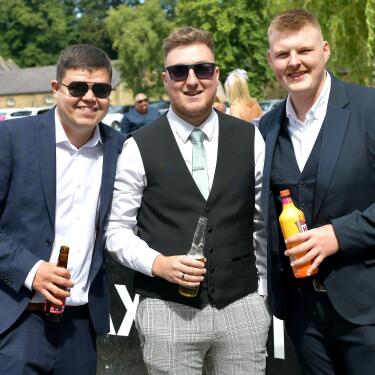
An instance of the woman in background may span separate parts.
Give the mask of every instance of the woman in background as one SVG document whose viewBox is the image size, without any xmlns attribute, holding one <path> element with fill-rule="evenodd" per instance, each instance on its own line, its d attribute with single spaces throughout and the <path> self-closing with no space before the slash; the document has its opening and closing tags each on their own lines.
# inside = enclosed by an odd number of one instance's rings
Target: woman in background
<svg viewBox="0 0 375 375">
<path fill-rule="evenodd" d="M 249 122 L 255 119 L 258 119 L 262 114 L 261 108 L 256 99 L 250 96 L 248 85 L 248 79 L 247 72 L 242 69 L 236 69 L 229 74 L 225 82 L 225 90 L 230 103 L 230 109 L 229 114 L 233 116 Z"/>
</svg>

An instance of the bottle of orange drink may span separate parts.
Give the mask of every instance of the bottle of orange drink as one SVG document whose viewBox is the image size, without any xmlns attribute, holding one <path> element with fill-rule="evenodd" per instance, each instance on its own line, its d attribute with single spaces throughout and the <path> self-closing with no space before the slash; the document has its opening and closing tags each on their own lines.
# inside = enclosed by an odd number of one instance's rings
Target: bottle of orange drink
<svg viewBox="0 0 375 375">
<path fill-rule="evenodd" d="M 291 198 L 289 189 L 284 190 L 280 191 L 280 195 L 282 200 L 283 209 L 281 215 L 279 216 L 279 220 L 283 235 L 285 240 L 294 235 L 298 233 L 303 232 L 308 230 L 305 221 L 304 213 L 295 206 Z M 312 263 L 310 262 L 300 266 L 294 266 L 292 267 L 295 278 L 303 278 L 308 276 L 307 272 Z M 300 253 L 299 255 L 290 257 L 290 261 L 294 261 L 307 253 Z M 295 242 L 287 245 L 287 250 L 300 244 L 302 242 Z M 319 271 L 316 268 L 311 274 L 315 274 Z"/>
</svg>

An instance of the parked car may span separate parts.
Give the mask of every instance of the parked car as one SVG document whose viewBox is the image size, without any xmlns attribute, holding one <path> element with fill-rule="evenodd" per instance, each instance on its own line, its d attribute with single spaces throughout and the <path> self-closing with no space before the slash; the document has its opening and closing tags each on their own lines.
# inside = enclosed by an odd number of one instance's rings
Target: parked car
<svg viewBox="0 0 375 375">
<path fill-rule="evenodd" d="M 265 113 L 273 109 L 274 108 L 284 100 L 285 99 L 269 99 L 265 100 L 260 100 L 259 103 L 262 109 L 263 113 Z"/>
<path fill-rule="evenodd" d="M 51 108 L 53 108 L 50 106 L 48 107 L 39 107 L 21 108 L 17 108 L 9 109 L 4 110 L 5 115 L 5 119 L 7 120 L 16 118 L 29 116 L 41 114 L 47 111 Z M 1 109 L 0 112 L 2 111 Z"/>
<path fill-rule="evenodd" d="M 170 102 L 166 100 L 159 100 L 157 101 L 151 101 L 149 104 L 149 106 L 157 109 L 161 115 L 165 113 L 169 108 L 170 104 Z"/>
<path fill-rule="evenodd" d="M 110 106 L 107 115 L 103 118 L 102 122 L 107 125 L 108 125 L 117 130 L 120 131 L 120 123 L 124 114 L 132 107 L 127 105 L 124 106 L 120 105 L 116 105 L 114 106 Z"/>
</svg>

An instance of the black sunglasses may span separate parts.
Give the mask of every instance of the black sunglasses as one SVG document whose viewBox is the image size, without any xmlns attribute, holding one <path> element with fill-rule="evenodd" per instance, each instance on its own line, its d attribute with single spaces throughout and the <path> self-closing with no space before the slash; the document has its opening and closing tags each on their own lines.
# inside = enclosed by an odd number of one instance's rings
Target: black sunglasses
<svg viewBox="0 0 375 375">
<path fill-rule="evenodd" d="M 89 83 L 81 81 L 74 81 L 67 85 L 61 83 L 61 85 L 67 87 L 69 94 L 74 97 L 83 97 L 87 92 L 91 88 L 94 94 L 98 98 L 103 99 L 108 97 L 113 89 L 112 86 L 106 83 Z"/>
<path fill-rule="evenodd" d="M 216 65 L 215 63 L 200 63 L 196 64 L 186 65 L 181 64 L 165 67 L 168 72 L 171 80 L 176 81 L 182 81 L 186 80 L 189 74 L 190 69 L 193 69 L 195 74 L 198 79 L 210 79 L 213 77 Z"/>
</svg>

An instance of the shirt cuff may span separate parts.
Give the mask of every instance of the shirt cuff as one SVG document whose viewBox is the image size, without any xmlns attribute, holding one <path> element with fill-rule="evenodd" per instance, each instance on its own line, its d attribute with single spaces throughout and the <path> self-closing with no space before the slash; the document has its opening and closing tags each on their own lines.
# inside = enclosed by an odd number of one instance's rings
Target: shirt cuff
<svg viewBox="0 0 375 375">
<path fill-rule="evenodd" d="M 24 286 L 30 290 L 30 291 L 34 290 L 32 288 L 33 281 L 35 277 L 35 275 L 40 265 L 43 261 L 44 260 L 40 260 L 32 267 L 27 276 L 24 282 Z"/>
<path fill-rule="evenodd" d="M 267 296 L 267 278 L 265 277 L 263 278 L 259 278 L 258 287 L 258 294 L 263 296 Z"/>
</svg>

